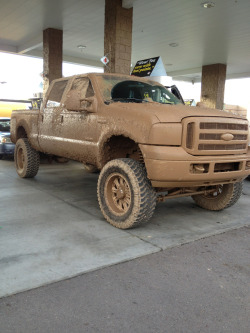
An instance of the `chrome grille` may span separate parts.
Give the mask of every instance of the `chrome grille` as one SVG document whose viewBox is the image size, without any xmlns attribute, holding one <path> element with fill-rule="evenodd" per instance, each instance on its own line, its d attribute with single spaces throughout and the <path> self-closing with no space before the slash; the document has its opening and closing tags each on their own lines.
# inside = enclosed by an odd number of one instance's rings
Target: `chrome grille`
<svg viewBox="0 0 250 333">
<path fill-rule="evenodd" d="M 218 144 L 199 144 L 198 149 L 201 150 L 234 150 L 245 149 L 246 145 L 244 144 L 230 144 L 226 145 Z"/>
<path fill-rule="evenodd" d="M 190 117 L 183 120 L 185 142 L 184 144 L 187 151 L 188 152 L 193 155 L 214 155 L 233 154 L 246 153 L 248 146 L 248 123 L 246 120 L 242 119 L 209 117 L 209 121 L 205 122 L 203 117 Z"/>
<path fill-rule="evenodd" d="M 200 129 L 212 129 L 221 130 L 219 129 L 226 130 L 241 130 L 246 131 L 248 130 L 248 126 L 247 124 L 243 124 L 227 123 L 219 123 L 201 122 L 200 125 Z"/>
<path fill-rule="evenodd" d="M 188 123 L 187 128 L 186 144 L 186 147 L 190 149 L 192 149 L 193 145 L 193 141 L 194 137 L 193 138 L 194 130 L 194 123 Z"/>
<path fill-rule="evenodd" d="M 209 133 L 201 133 L 199 137 L 201 141 L 202 140 L 221 140 L 221 134 Z M 239 134 L 235 134 L 233 140 L 247 140 L 247 135 Z"/>
</svg>

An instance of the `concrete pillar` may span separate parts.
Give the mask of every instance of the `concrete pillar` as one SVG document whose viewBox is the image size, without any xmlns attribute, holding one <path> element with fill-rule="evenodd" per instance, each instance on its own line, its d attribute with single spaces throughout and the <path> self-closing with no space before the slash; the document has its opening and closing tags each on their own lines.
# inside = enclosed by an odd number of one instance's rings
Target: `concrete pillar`
<svg viewBox="0 0 250 333">
<path fill-rule="evenodd" d="M 201 102 L 205 103 L 208 107 L 220 109 L 223 109 L 224 97 L 224 92 L 226 76 L 226 64 L 214 64 L 212 65 L 207 65 L 202 67 L 202 77 L 201 98 Z"/>
<path fill-rule="evenodd" d="M 63 35 L 63 31 L 57 29 L 49 28 L 43 31 L 43 70 L 44 78 L 43 89 L 44 95 L 53 79 L 62 78 L 62 55 Z"/>
<path fill-rule="evenodd" d="M 104 53 L 108 58 L 110 62 L 109 62 L 108 66 L 105 66 L 105 72 L 113 73 L 117 73 L 130 74 L 131 60 L 132 38 L 132 24 L 133 8 L 128 9 L 122 8 L 122 0 L 105 0 L 105 13 L 104 46 Z"/>
</svg>

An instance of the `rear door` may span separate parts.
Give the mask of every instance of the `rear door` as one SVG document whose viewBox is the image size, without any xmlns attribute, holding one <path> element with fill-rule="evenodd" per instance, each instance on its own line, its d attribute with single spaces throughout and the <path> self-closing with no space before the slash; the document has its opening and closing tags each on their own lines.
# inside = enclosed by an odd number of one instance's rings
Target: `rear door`
<svg viewBox="0 0 250 333">
<path fill-rule="evenodd" d="M 62 144 L 62 125 L 63 119 L 61 115 L 63 110 L 63 105 L 61 102 L 63 94 L 67 91 L 68 83 L 69 83 L 67 79 L 63 80 L 59 80 L 54 82 L 49 92 L 48 98 L 45 101 L 45 105 L 43 109 L 40 113 L 39 126 L 39 144 L 42 151 L 46 152 L 51 154 L 60 155 L 60 152 Z"/>
</svg>

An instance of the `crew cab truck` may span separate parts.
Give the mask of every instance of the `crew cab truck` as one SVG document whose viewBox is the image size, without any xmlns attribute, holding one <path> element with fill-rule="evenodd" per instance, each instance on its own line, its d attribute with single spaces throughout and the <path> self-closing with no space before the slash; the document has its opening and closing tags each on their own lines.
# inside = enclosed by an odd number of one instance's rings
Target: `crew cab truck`
<svg viewBox="0 0 250 333">
<path fill-rule="evenodd" d="M 131 228 L 149 221 L 155 209 L 156 202 L 175 197 L 191 196 L 199 207 L 211 210 L 221 210 L 235 204 L 242 192 L 242 180 L 250 174 L 250 155 L 248 149 L 248 121 L 236 115 L 218 110 L 199 107 L 192 108 L 185 106 L 163 86 L 151 80 L 117 74 L 88 74 L 59 79 L 52 82 L 40 110 L 13 111 L 11 119 L 11 138 L 15 145 L 15 164 L 17 173 L 20 177 L 27 178 L 36 176 L 39 168 L 39 153 L 41 152 L 83 162 L 91 171 L 100 170 L 97 188 L 97 192 L 100 208 L 106 220 L 114 226 L 123 229 Z"/>
</svg>

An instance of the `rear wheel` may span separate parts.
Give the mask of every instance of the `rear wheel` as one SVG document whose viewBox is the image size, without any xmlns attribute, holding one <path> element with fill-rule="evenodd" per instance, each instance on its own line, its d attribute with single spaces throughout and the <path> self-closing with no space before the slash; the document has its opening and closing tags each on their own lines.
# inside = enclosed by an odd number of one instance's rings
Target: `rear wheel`
<svg viewBox="0 0 250 333">
<path fill-rule="evenodd" d="M 145 169 L 142 164 L 134 160 L 133 159 L 122 159 L 116 159 L 109 162 L 105 165 L 100 174 L 98 182 L 98 200 L 102 212 L 107 221 L 114 226 L 121 229 L 126 229 L 135 227 L 150 220 L 154 212 L 156 204 L 156 194 L 150 182 L 147 177 Z"/>
<path fill-rule="evenodd" d="M 21 138 L 16 142 L 14 157 L 17 174 L 22 178 L 32 178 L 37 174 L 39 167 L 40 159 L 39 152 L 32 148 L 29 143 L 27 138 Z"/>
<path fill-rule="evenodd" d="M 217 211 L 222 210 L 229 207 L 233 205 L 237 202 L 241 195 L 242 191 L 242 182 L 238 182 L 238 183 L 219 185 L 215 187 L 213 192 L 210 192 L 206 194 L 201 194 L 192 196 L 193 200 L 195 201 L 197 205 L 205 209 L 210 210 Z"/>
</svg>

